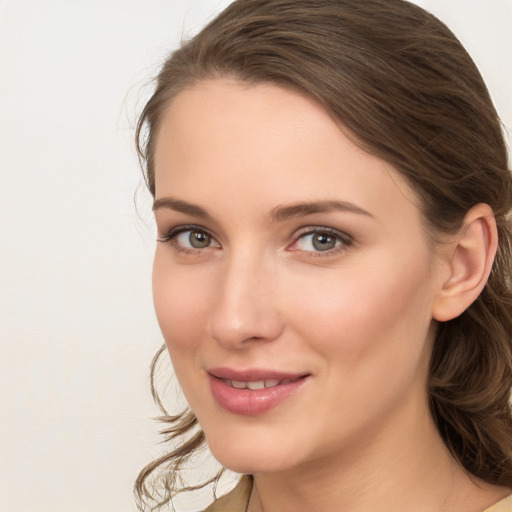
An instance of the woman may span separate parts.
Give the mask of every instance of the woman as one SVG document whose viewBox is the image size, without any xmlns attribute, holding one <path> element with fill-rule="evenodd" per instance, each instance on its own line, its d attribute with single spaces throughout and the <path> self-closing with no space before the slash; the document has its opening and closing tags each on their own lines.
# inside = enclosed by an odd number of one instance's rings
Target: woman
<svg viewBox="0 0 512 512">
<path fill-rule="evenodd" d="M 145 481 L 157 469 L 165 468 L 163 503 L 179 490 L 179 467 L 205 442 L 222 466 L 245 475 L 235 490 L 209 507 L 208 512 L 365 511 L 397 510 L 467 512 L 512 510 L 512 424 L 508 399 L 512 382 L 510 269 L 512 188 L 506 149 L 496 112 L 478 70 L 453 34 L 432 15 L 402 0 L 237 0 L 163 64 L 155 92 L 140 117 L 137 138 L 159 231 L 153 278 L 156 313 L 179 381 L 192 410 L 168 419 L 167 436 L 179 443 L 173 451 L 144 469 L 137 483 L 139 497 L 149 494 Z"/>
</svg>

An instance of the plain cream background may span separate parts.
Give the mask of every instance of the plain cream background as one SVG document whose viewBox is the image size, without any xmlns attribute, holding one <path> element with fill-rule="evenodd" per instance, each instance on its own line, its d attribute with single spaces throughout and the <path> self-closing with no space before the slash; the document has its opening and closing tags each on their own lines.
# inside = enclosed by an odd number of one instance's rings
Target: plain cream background
<svg viewBox="0 0 512 512">
<path fill-rule="evenodd" d="M 149 91 L 147 85 L 167 51 L 193 32 L 230 0 L 0 0 L 0 379 L 0 508 L 12 512 L 122 512 L 135 511 L 131 491 L 136 472 L 161 448 L 155 448 L 157 425 L 149 419 L 158 413 L 149 396 L 148 367 L 152 355 L 162 342 L 152 309 L 150 279 L 154 235 L 149 200 L 142 187 L 132 139 L 136 115 Z M 439 15 L 460 37 L 476 61 L 488 83 L 503 121 L 512 131 L 512 0 L 420 0 L 416 2 Z M 138 213 L 133 198 L 138 187 Z"/>
</svg>

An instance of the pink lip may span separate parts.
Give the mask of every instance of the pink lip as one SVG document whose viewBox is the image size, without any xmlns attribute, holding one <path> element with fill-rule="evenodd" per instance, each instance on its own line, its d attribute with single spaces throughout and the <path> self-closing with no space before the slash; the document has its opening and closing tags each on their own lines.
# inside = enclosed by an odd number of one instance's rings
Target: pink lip
<svg viewBox="0 0 512 512">
<path fill-rule="evenodd" d="M 211 390 L 214 398 L 222 408 L 234 414 L 255 416 L 264 413 L 276 407 L 285 400 L 296 393 L 308 379 L 309 375 L 260 369 L 237 370 L 229 368 L 213 368 L 208 370 Z M 229 381 L 248 382 L 253 381 L 265 381 L 268 380 L 287 381 L 271 387 L 253 390 L 234 388 Z"/>
<path fill-rule="evenodd" d="M 213 376 L 222 379 L 226 379 L 240 381 L 254 381 L 270 379 L 285 380 L 295 380 L 307 374 L 304 373 L 296 373 L 284 372 L 267 369 L 259 369 L 257 368 L 240 370 L 226 367 L 217 367 L 208 369 L 208 373 Z"/>
</svg>

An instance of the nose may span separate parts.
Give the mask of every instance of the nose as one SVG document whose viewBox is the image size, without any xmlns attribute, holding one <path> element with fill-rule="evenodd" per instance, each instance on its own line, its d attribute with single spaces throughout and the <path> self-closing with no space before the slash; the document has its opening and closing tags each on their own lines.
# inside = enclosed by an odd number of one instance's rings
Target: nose
<svg viewBox="0 0 512 512">
<path fill-rule="evenodd" d="M 279 337 L 283 329 L 282 317 L 277 307 L 277 287 L 275 277 L 275 269 L 271 262 L 264 263 L 260 260 L 251 259 L 244 256 L 237 259 L 233 258 L 224 265 L 223 271 L 219 273 L 218 293 L 216 297 L 216 302 L 213 306 L 209 324 L 210 333 L 213 339 L 225 348 L 234 349 L 243 349 L 249 346 L 250 342 L 261 342 L 274 340 Z"/>
</svg>

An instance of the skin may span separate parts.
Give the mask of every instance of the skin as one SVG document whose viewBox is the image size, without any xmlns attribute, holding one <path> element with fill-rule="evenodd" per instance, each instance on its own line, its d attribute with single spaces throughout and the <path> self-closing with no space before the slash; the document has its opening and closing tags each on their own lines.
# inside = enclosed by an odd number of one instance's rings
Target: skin
<svg viewBox="0 0 512 512">
<path fill-rule="evenodd" d="M 451 317 L 471 299 L 467 280 L 484 282 L 490 265 L 472 252 L 462 236 L 434 251 L 423 224 L 416 195 L 391 166 L 355 146 L 320 106 L 302 95 L 270 85 L 250 85 L 228 80 L 205 81 L 176 95 L 163 116 L 155 151 L 156 202 L 155 215 L 159 235 L 154 264 L 153 282 L 155 309 L 179 382 L 206 435 L 211 452 L 226 467 L 256 477 L 249 512 L 406 510 L 479 512 L 508 493 L 468 476 L 448 453 L 433 424 L 428 407 L 426 389 L 429 361 L 438 318 Z M 220 366 L 242 369 L 262 368 L 310 375 L 297 393 L 266 413 L 253 416 L 233 414 L 220 407 L 210 391 L 208 369 Z M 484 205 L 472 213 L 465 237 L 488 247 L 493 244 L 492 215 Z M 293 205 L 332 202 L 343 202 L 343 208 L 299 208 L 277 216 L 276 211 Z M 319 250 L 311 232 L 332 236 L 330 250 Z M 206 245 L 194 248 L 189 240 L 192 231 Z"/>
</svg>

